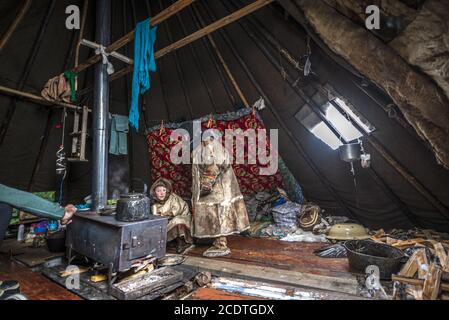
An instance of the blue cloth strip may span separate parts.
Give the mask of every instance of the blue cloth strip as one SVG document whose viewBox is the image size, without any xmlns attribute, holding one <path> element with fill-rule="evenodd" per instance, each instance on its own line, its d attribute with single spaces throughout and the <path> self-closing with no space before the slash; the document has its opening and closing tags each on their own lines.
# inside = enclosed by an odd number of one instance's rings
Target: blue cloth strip
<svg viewBox="0 0 449 320">
<path fill-rule="evenodd" d="M 132 95 L 129 116 L 130 126 L 138 130 L 139 126 L 139 95 L 144 93 L 150 89 L 150 77 L 149 75 L 150 71 L 156 72 L 156 65 L 154 53 L 154 48 L 156 37 L 157 27 L 150 27 L 150 17 L 136 25 L 135 34 L 134 59 L 134 66 L 132 84 Z"/>
</svg>

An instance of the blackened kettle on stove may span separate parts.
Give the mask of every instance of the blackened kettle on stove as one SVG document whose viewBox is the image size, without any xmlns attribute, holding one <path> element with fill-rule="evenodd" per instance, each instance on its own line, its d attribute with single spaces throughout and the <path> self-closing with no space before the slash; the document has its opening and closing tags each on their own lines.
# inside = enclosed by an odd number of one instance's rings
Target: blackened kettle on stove
<svg viewBox="0 0 449 320">
<path fill-rule="evenodd" d="M 145 220 L 150 218 L 151 210 L 151 205 L 150 200 L 147 196 L 147 185 L 142 181 L 145 190 L 141 193 L 134 192 L 127 194 L 123 194 L 117 202 L 115 219 L 119 221 L 128 222 L 132 222 Z"/>
</svg>

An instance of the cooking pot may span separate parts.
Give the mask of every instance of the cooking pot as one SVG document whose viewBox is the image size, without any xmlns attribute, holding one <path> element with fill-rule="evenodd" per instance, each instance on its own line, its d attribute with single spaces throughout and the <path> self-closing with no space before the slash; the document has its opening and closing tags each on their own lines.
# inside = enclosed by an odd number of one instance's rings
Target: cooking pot
<svg viewBox="0 0 449 320">
<path fill-rule="evenodd" d="M 362 151 L 361 152 L 361 147 L 360 143 L 351 143 L 347 144 L 344 144 L 339 147 L 339 153 L 340 159 L 346 162 L 352 162 L 360 159 Z"/>
<path fill-rule="evenodd" d="M 46 237 L 47 244 L 48 248 L 49 251 L 53 253 L 60 252 L 64 252 L 66 247 L 65 246 L 66 235 L 65 230 L 61 230 L 53 233 L 49 233 Z"/>
<path fill-rule="evenodd" d="M 401 265 L 408 260 L 404 253 L 399 249 L 385 244 L 379 243 L 369 240 L 351 240 L 344 243 L 347 253 L 350 269 L 357 272 L 366 272 L 366 268 L 369 266 L 377 266 L 379 269 L 379 275 L 381 279 L 387 280 L 391 280 L 391 275 L 397 273 L 400 269 Z"/>
<path fill-rule="evenodd" d="M 144 189 L 142 193 L 135 192 L 121 195 L 119 200 L 117 202 L 115 219 L 119 221 L 128 222 L 132 222 L 145 220 L 150 218 L 150 200 L 147 196 L 147 186 L 143 181 L 139 180 L 143 183 Z"/>
</svg>

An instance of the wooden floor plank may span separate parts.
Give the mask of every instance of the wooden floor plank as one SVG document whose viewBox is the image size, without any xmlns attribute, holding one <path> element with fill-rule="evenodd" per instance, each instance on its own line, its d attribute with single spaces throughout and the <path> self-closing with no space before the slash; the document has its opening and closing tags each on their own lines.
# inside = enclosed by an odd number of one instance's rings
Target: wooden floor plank
<svg viewBox="0 0 449 320">
<path fill-rule="evenodd" d="M 32 272 L 29 268 L 22 266 L 16 262 L 10 260 L 8 256 L 2 255 L 0 253 L 0 280 L 14 280 L 18 281 L 21 287 L 21 292 L 31 300 L 83 300 L 79 297 L 71 293 L 63 287 L 51 281 L 39 273 Z"/>
<path fill-rule="evenodd" d="M 188 256 L 183 265 L 197 268 L 198 272 L 202 271 L 206 271 L 216 276 L 232 277 L 257 281 L 285 284 L 287 285 L 311 288 L 350 294 L 355 296 L 357 293 L 358 282 L 355 276 L 350 277 L 334 277 L 281 269 L 226 261 L 216 259 L 190 256 Z"/>
<path fill-rule="evenodd" d="M 315 255 L 313 251 L 329 244 L 323 243 L 289 242 L 260 238 L 251 238 L 239 236 L 230 236 L 228 239 L 228 244 L 231 249 L 231 254 L 225 257 L 217 258 L 217 260 L 262 266 L 326 276 L 352 278 L 347 259 L 337 259 L 322 258 Z M 191 256 L 202 257 L 202 253 L 209 247 L 206 245 L 201 245 L 191 249 L 187 254 Z"/>
<path fill-rule="evenodd" d="M 200 288 L 194 292 L 187 300 L 263 300 L 239 294 L 226 292 L 224 291 L 211 288 Z"/>
</svg>

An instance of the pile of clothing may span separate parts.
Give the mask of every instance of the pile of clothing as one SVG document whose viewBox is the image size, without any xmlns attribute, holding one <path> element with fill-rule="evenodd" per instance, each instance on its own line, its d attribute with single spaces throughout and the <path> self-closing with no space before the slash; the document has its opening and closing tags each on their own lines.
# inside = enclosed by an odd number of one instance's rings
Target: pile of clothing
<svg viewBox="0 0 449 320">
<path fill-rule="evenodd" d="M 282 189 L 276 188 L 270 191 L 264 191 L 256 193 L 253 195 L 244 197 L 249 219 L 250 222 L 265 221 L 272 221 L 271 211 L 273 207 L 280 203 L 285 203 L 287 197 L 285 193 Z"/>
<path fill-rule="evenodd" d="M 287 241 L 310 242 L 328 242 L 324 235 L 330 227 L 331 223 L 326 220 L 321 218 L 321 208 L 313 203 L 306 203 L 302 204 L 290 201 L 285 191 L 279 188 L 269 191 L 259 192 L 249 197 L 245 197 L 245 201 L 251 226 L 247 234 L 252 237 L 267 237 Z"/>
<path fill-rule="evenodd" d="M 329 243 L 327 236 L 333 225 L 352 222 L 348 217 L 327 215 L 319 206 L 311 202 L 297 203 L 290 200 L 285 191 L 279 188 L 276 188 L 270 191 L 259 192 L 251 196 L 246 196 L 245 201 L 251 226 L 246 235 L 252 237 L 267 237 L 284 241 L 297 242 L 318 242 Z M 330 250 L 324 250 L 323 255 L 328 255 Z M 337 256 L 343 256 L 339 249 Z"/>
</svg>

